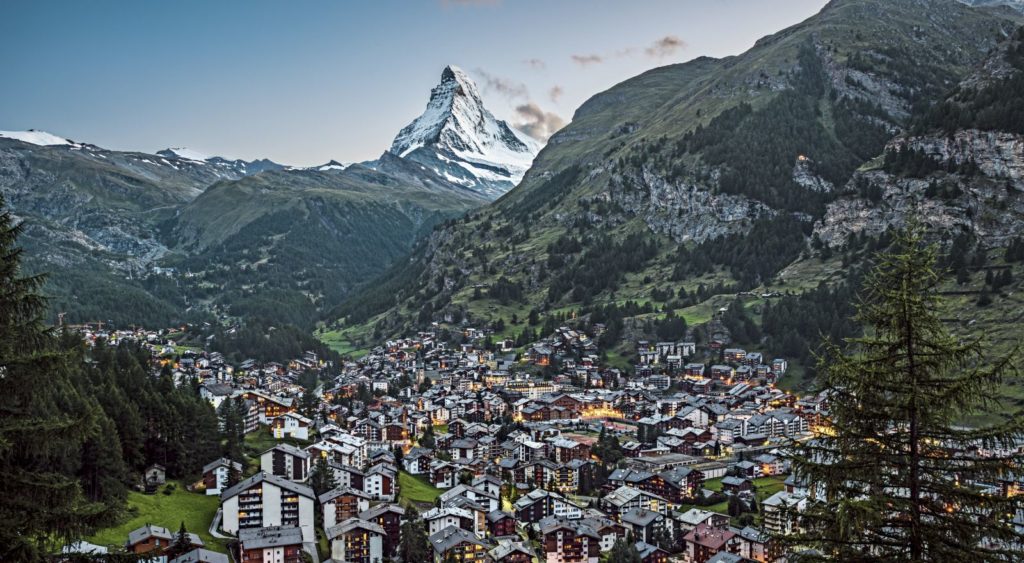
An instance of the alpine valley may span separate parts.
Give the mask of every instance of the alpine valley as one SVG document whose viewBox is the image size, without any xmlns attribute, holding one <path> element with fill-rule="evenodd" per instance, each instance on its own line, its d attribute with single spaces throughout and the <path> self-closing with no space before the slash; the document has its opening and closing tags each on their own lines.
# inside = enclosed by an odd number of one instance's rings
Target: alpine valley
<svg viewBox="0 0 1024 563">
<path fill-rule="evenodd" d="M 297 563 L 599 563 L 1024 562 L 1024 18 L 1023 0 L 775 0 L 521 3 L 493 1 L 349 2 L 202 3 L 201 13 L 181 3 L 52 1 L 5 5 L 0 42 L 19 56 L 0 59 L 6 129 L 26 129 L 29 118 L 115 140 L 187 135 L 313 166 L 211 156 L 180 146 L 152 152 L 117 150 L 35 129 L 0 131 L 0 561 L 34 562 Z M 413 74 L 437 66 L 441 74 L 418 118 L 397 109 Z M 361 163 L 330 156 L 379 144 Z M 467 59 L 476 76 L 444 63 L 453 54 Z"/>
<path fill-rule="evenodd" d="M 806 387 L 812 379 L 813 352 L 820 337 L 852 336 L 853 289 L 871 251 L 886 245 L 889 230 L 917 216 L 943 244 L 950 308 L 946 315 L 959 332 L 982 335 L 1007 348 L 1022 336 L 1018 326 L 1023 314 L 1019 244 L 1024 230 L 1024 82 L 1019 9 L 1000 3 L 967 4 L 940 0 L 835 0 L 810 19 L 758 41 L 747 53 L 723 59 L 704 58 L 652 70 L 591 97 L 541 151 L 519 185 L 493 203 L 441 226 L 378 282 L 355 293 L 330 318 L 331 336 L 359 349 L 377 338 L 435 322 L 456 327 L 463 323 L 496 325 L 495 341 L 529 342 L 575 317 L 605 324 L 608 360 L 629 369 L 635 341 L 683 339 L 766 346 L 769 351 L 797 361 L 783 385 Z M 1009 393 L 1024 403 L 1024 389 Z"/>
<path fill-rule="evenodd" d="M 346 165 L 333 161 L 321 166 L 299 169 L 264 160 L 250 162 L 205 156 L 188 149 L 166 149 L 153 154 L 114 151 L 38 131 L 0 132 L 0 190 L 17 219 L 25 221 L 24 245 L 30 271 L 49 272 L 47 291 L 55 320 L 58 313 L 68 322 L 159 325 L 187 321 L 246 318 L 265 325 L 291 324 L 309 332 L 321 314 L 338 305 L 355 287 L 377 276 L 440 223 L 481 206 L 510 189 L 521 178 L 541 143 L 513 130 L 486 110 L 471 78 L 455 67 L 446 67 L 423 115 L 399 133 L 391 149 L 374 161 Z"/>
</svg>

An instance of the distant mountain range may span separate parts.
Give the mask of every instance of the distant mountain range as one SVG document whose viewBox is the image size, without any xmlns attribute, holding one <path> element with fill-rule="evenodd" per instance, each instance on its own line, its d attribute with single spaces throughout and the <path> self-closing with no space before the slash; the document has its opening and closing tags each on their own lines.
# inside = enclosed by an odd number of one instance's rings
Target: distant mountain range
<svg viewBox="0 0 1024 563">
<path fill-rule="evenodd" d="M 290 167 L 265 159 L 250 161 L 205 155 L 186 148 L 170 148 L 151 153 L 110 150 L 40 131 L 0 131 L 0 191 L 17 217 L 26 221 L 30 268 L 49 272 L 53 311 L 65 312 L 69 321 L 108 320 L 123 323 L 162 323 L 210 315 L 275 317 L 308 327 L 321 312 L 336 305 L 350 290 L 380 273 L 437 224 L 495 199 L 518 181 L 539 148 L 539 143 L 513 130 L 486 110 L 473 82 L 456 67 L 446 67 L 425 114 L 400 132 L 392 148 L 376 160 L 356 164 L 333 161 L 309 168 Z"/>
</svg>

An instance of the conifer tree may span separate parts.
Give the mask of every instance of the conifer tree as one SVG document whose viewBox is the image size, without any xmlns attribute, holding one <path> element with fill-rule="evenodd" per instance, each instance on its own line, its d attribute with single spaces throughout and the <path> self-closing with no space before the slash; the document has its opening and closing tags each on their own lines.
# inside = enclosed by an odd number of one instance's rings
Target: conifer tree
<svg viewBox="0 0 1024 563">
<path fill-rule="evenodd" d="M 419 516 L 415 508 L 409 507 L 406 512 L 405 519 L 400 528 L 400 539 L 398 549 L 401 561 L 422 562 L 432 558 L 431 550 L 424 521 Z"/>
<path fill-rule="evenodd" d="M 318 455 L 314 465 L 310 481 L 310 485 L 318 497 L 321 495 L 334 489 L 337 485 L 334 473 L 330 466 L 326 457 L 322 455 Z"/>
<path fill-rule="evenodd" d="M 985 490 L 983 485 L 1011 475 L 1022 456 L 1013 453 L 1022 428 L 1019 415 L 991 425 L 965 427 L 962 421 L 970 415 L 995 411 L 999 384 L 1013 371 L 1008 358 L 992 358 L 981 339 L 954 334 L 940 321 L 938 287 L 943 275 L 935 269 L 937 246 L 924 244 L 922 228 L 914 226 L 899 234 L 893 249 L 877 256 L 876 265 L 866 279 L 855 319 L 866 328 L 862 337 L 847 339 L 845 347 L 828 341 L 818 366 L 823 388 L 829 398 L 828 429 L 817 438 L 795 446 L 791 459 L 796 474 L 807 481 L 812 500 L 801 517 L 802 532 L 783 538 L 788 542 L 817 549 L 823 559 L 846 561 L 1012 561 L 1021 554 L 1013 544 L 1022 539 L 1009 522 L 1022 506 L 1021 497 L 1006 497 Z"/>
<path fill-rule="evenodd" d="M 609 553 L 607 561 L 610 563 L 641 563 L 641 557 L 630 537 L 626 540 L 620 539 L 616 541 Z"/>
<path fill-rule="evenodd" d="M 71 380 L 69 364 L 54 335 L 42 322 L 45 302 L 38 292 L 44 280 L 43 276 L 23 276 L 20 271 L 21 249 L 15 245 L 23 226 L 14 224 L 0 196 L 0 499 L 0 561 L 30 561 L 40 559 L 43 553 L 87 531 L 93 521 L 103 513 L 104 506 L 85 499 L 80 482 L 73 476 L 81 461 L 76 457 L 96 426 L 97 408 L 79 396 Z"/>
<path fill-rule="evenodd" d="M 171 544 L 168 548 L 166 554 L 170 559 L 184 554 L 191 550 L 191 542 L 187 530 L 183 521 L 180 524 L 179 530 Z"/>
</svg>

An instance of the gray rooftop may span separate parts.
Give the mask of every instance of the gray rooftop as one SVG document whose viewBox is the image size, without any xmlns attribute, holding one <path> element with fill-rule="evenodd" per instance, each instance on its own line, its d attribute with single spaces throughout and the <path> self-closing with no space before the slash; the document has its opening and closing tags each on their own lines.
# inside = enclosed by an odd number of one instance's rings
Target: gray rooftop
<svg viewBox="0 0 1024 563">
<path fill-rule="evenodd" d="M 252 528 L 246 528 L 239 530 L 238 537 L 244 549 L 258 549 L 270 547 L 289 546 L 303 543 L 302 533 L 301 528 L 295 527 L 273 526 L 274 527 Z"/>
</svg>

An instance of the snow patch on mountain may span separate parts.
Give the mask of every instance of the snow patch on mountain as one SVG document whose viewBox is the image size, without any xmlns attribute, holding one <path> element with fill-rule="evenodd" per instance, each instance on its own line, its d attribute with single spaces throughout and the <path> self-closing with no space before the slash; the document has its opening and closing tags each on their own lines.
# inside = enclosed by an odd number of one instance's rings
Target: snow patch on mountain
<svg viewBox="0 0 1024 563">
<path fill-rule="evenodd" d="M 79 144 L 62 137 L 57 136 L 47 132 L 30 129 L 26 131 L 0 131 L 0 138 L 9 138 L 36 145 L 45 146 L 61 145 L 80 146 Z"/>
<path fill-rule="evenodd" d="M 432 89 L 430 99 L 423 114 L 399 132 L 389 149 L 390 153 L 425 165 L 450 181 L 466 186 L 495 198 L 518 184 L 542 146 L 540 142 L 509 126 L 505 121 L 497 119 L 485 107 L 476 86 L 466 73 L 457 67 L 449 65 L 442 72 L 440 84 Z"/>
<path fill-rule="evenodd" d="M 198 151 L 184 147 L 174 147 L 158 151 L 156 154 L 167 157 L 175 157 L 187 160 L 202 161 L 206 161 L 212 158 L 212 157 Z"/>
</svg>

